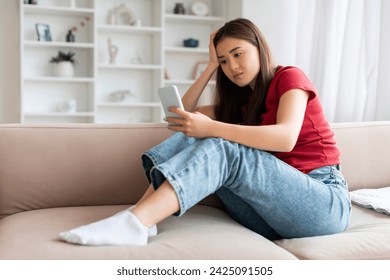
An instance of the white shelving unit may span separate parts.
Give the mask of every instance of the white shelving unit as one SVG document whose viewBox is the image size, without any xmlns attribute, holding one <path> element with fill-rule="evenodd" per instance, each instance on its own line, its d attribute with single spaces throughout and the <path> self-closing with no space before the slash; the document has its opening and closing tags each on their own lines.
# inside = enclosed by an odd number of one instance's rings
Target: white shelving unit
<svg viewBox="0 0 390 280">
<path fill-rule="evenodd" d="M 164 85 L 176 84 L 183 95 L 194 81 L 196 69 L 199 63 L 208 62 L 208 54 L 209 34 L 224 24 L 228 17 L 228 11 L 229 1 L 221 0 L 212 1 L 208 0 L 201 1 L 209 6 L 209 12 L 207 16 L 191 15 L 191 6 L 195 1 L 189 0 L 179 1 L 171 0 L 167 0 L 164 12 L 164 27 L 165 33 L 164 50 L 165 66 L 169 79 L 164 78 Z M 201 98 L 200 103 L 206 104 L 211 102 L 216 82 L 210 81 Z M 183 39 L 193 38 L 199 41 L 198 47 L 194 48 L 183 47 Z M 184 14 L 174 14 L 174 8 L 177 2 L 183 3 L 186 13 Z"/>
<path fill-rule="evenodd" d="M 40 0 L 38 5 L 27 5 L 20 1 L 20 25 L 21 59 L 21 111 L 21 122 L 32 123 L 90 122 L 94 122 L 96 113 L 94 104 L 95 80 L 95 36 L 94 31 L 95 9 L 93 0 L 78 0 L 75 7 L 70 6 L 71 1 L 51 0 Z M 66 52 L 74 52 L 76 61 L 74 76 L 65 78 L 54 76 L 54 64 L 50 62 L 51 57 L 56 56 L 59 50 Z M 38 41 L 35 27 L 35 23 L 44 23 L 50 26 L 51 41 Z M 65 112 L 59 109 L 69 98 L 77 101 L 77 110 L 73 112 Z M 76 42 L 70 44 L 65 40 L 67 31 L 74 26 L 78 27 L 76 35 Z M 82 18 L 87 24 L 83 27 L 78 26 Z"/>
<path fill-rule="evenodd" d="M 208 43 L 210 33 L 222 25 L 228 18 L 228 8 L 230 0 L 201 0 L 209 6 L 210 11 L 207 16 L 198 16 L 190 14 L 190 7 L 195 0 L 38 0 L 38 5 L 29 5 L 20 0 L 21 44 L 21 122 L 32 123 L 59 123 L 63 122 L 96 123 L 123 123 L 158 122 L 162 120 L 163 114 L 157 95 L 157 90 L 160 86 L 175 84 L 183 94 L 194 81 L 194 75 L 197 65 L 208 60 Z M 57 77 L 54 73 L 54 64 L 49 60 L 59 52 L 75 52 L 74 77 Z M 36 22 L 50 25 L 51 41 L 38 41 L 35 26 Z M 216 81 L 210 81 L 203 98 L 201 102 L 210 102 Z M 65 42 L 66 34 L 73 25 L 77 25 L 76 42 Z M 199 46 L 195 48 L 183 47 L 183 39 L 193 38 L 199 40 Z M 187 14 L 174 14 L 174 8 L 177 2 L 183 3 Z M 76 110 L 66 111 L 63 106 L 69 99 L 77 104 Z M 114 62 L 110 59 L 109 42 L 118 49 Z M 123 94 L 123 98 L 115 100 L 111 97 L 116 93 Z M 84 21 L 84 26 L 79 25 Z"/>
<path fill-rule="evenodd" d="M 163 42 L 162 17 L 161 13 L 163 1 L 157 0 L 96 0 L 97 34 L 98 41 L 97 46 L 98 50 L 97 63 L 96 100 L 97 107 L 96 122 L 101 123 L 122 123 L 155 122 L 161 121 L 161 108 L 154 93 L 162 84 L 163 67 L 161 50 Z M 138 21 L 137 25 L 116 24 L 110 21 L 110 13 L 115 7 L 119 7 L 122 3 L 131 9 L 133 21 Z M 118 47 L 117 59 L 115 64 L 109 63 L 108 42 L 109 38 L 114 46 Z M 120 102 L 110 102 L 110 94 L 123 91 L 130 93 Z"/>
</svg>

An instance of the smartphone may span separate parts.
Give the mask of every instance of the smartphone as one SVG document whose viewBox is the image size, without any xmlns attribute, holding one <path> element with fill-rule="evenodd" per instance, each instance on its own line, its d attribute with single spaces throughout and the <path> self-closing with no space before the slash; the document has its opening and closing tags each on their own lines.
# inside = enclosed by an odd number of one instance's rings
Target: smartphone
<svg viewBox="0 0 390 280">
<path fill-rule="evenodd" d="M 181 118 L 175 113 L 173 113 L 168 111 L 170 107 L 176 107 L 180 108 L 184 110 L 184 109 L 178 89 L 175 85 L 173 85 L 164 87 L 158 89 L 158 94 L 162 104 L 164 112 L 166 117 L 174 117 Z"/>
</svg>

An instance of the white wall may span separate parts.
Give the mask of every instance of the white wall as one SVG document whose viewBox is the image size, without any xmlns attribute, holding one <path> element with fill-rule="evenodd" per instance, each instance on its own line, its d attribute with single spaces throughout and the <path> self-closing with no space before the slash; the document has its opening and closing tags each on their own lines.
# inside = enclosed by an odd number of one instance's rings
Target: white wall
<svg viewBox="0 0 390 280">
<path fill-rule="evenodd" d="M 18 1 L 14 0 L 2 0 L 0 4 L 0 86 L 0 123 L 8 123 L 19 122 L 20 117 L 19 106 L 19 70 L 20 66 L 19 53 L 19 34 L 20 30 L 19 23 L 19 14 Z"/>
<path fill-rule="evenodd" d="M 283 18 L 283 22 L 289 22 L 293 23 L 297 21 L 292 19 L 296 18 L 296 13 L 286 8 L 285 0 L 243 0 L 242 15 L 256 24 L 264 35 L 271 48 L 276 64 L 287 65 L 292 65 L 294 62 L 292 58 L 294 58 L 294 52 L 296 28 L 294 25 L 281 25 L 278 19 Z M 297 0 L 287 0 L 292 2 Z"/>
</svg>

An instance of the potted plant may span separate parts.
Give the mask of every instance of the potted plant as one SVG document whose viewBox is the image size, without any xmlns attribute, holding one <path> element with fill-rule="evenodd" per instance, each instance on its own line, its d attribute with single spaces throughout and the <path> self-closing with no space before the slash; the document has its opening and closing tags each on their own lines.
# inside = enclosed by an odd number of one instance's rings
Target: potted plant
<svg viewBox="0 0 390 280">
<path fill-rule="evenodd" d="M 75 62 L 74 55 L 76 54 L 72 52 L 65 52 L 59 51 L 57 55 L 57 56 L 51 58 L 50 62 L 55 64 L 55 72 L 56 76 L 63 77 L 72 77 L 74 73 L 74 70 L 73 65 Z"/>
</svg>

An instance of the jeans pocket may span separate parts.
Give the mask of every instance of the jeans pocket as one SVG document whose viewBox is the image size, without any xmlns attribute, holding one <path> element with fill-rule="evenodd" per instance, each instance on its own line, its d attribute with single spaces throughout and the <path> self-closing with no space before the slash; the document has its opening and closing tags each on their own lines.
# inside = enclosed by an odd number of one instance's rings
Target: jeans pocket
<svg viewBox="0 0 390 280">
<path fill-rule="evenodd" d="M 314 179 L 321 181 L 328 180 L 331 178 L 332 172 L 332 167 L 330 166 L 325 166 L 313 170 L 307 174 L 309 176 Z"/>
<path fill-rule="evenodd" d="M 337 169 L 335 169 L 332 171 L 333 177 L 334 177 L 337 184 L 338 185 L 346 189 L 347 191 L 348 189 L 348 185 L 341 171 Z"/>
<path fill-rule="evenodd" d="M 342 173 L 339 169 L 341 169 L 337 166 L 325 166 L 316 169 L 307 174 L 309 175 L 308 176 L 321 182 L 331 187 L 341 188 L 344 189 L 348 189 L 348 186 L 346 181 Z"/>
</svg>

